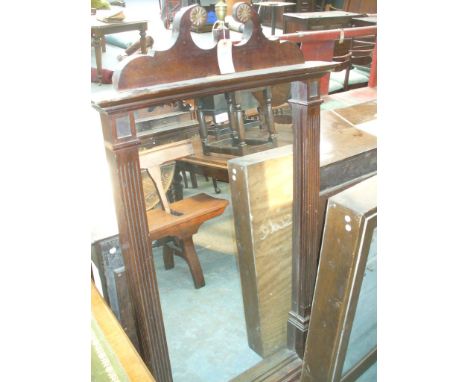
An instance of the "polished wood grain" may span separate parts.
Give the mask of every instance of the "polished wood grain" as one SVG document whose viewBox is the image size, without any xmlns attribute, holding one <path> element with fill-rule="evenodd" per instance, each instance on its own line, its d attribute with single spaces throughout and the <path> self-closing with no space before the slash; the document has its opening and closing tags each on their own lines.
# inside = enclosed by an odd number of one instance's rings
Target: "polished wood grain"
<svg viewBox="0 0 468 382">
<path fill-rule="evenodd" d="M 308 329 L 310 309 L 315 281 L 315 271 L 318 258 L 319 235 L 318 212 L 320 184 L 320 105 L 319 82 L 309 80 L 292 83 L 292 97 L 289 102 L 291 106 L 294 129 L 293 155 L 293 180 L 294 184 L 293 195 L 293 235 L 292 250 L 293 254 L 292 275 L 292 301 L 288 322 L 288 347 L 293 350 L 302 358 Z M 303 256 L 293 256 L 297 253 Z"/>
<path fill-rule="evenodd" d="M 179 255 L 187 262 L 193 279 L 195 288 L 202 288 L 205 284 L 203 273 L 199 260 L 194 247 L 193 236 L 204 222 L 222 214 L 227 206 L 229 201 L 222 199 L 214 198 L 206 194 L 199 194 L 189 198 L 178 201 L 170 205 L 171 214 L 161 210 L 150 210 L 147 214 L 149 230 L 149 236 L 151 240 L 157 240 L 169 236 L 174 236 L 178 238 L 182 241 L 182 251 L 175 251 L 172 247 L 164 246 L 164 261 L 166 269 L 170 269 L 174 267 L 173 255 Z"/>
<path fill-rule="evenodd" d="M 247 332 L 250 347 L 263 357 L 267 357 L 286 345 L 286 326 L 291 298 L 291 263 L 292 187 L 292 151 L 290 146 L 283 147 L 235 159 L 228 162 L 237 247 Z"/>
<path fill-rule="evenodd" d="M 93 316 L 103 333 L 105 337 L 124 369 L 130 381 L 141 382 L 153 382 L 157 381 L 153 377 L 128 337 L 108 306 L 95 287 L 94 283 L 91 283 L 91 309 Z"/>
<path fill-rule="evenodd" d="M 166 213 L 161 210 L 151 210 L 147 212 L 149 231 L 151 240 L 156 240 L 165 236 L 181 236 L 193 233 L 194 226 L 198 226 L 207 219 L 220 215 L 224 210 L 228 204 L 227 200 L 212 197 L 206 194 L 198 194 L 192 197 L 175 202 L 170 204 L 171 210 L 182 215 L 174 215 Z"/>
<path fill-rule="evenodd" d="M 149 84 L 164 84 L 169 82 L 186 80 L 194 78 L 220 74 L 216 59 L 216 48 L 215 44 L 211 49 L 201 49 L 196 45 L 191 36 L 191 30 L 190 13 L 197 5 L 184 8 L 176 14 L 173 23 L 170 48 L 166 50 L 155 51 L 154 55 L 130 57 L 126 61 L 126 66 L 114 74 L 113 81 L 114 86 L 119 90 L 135 88 L 145 86 Z"/>
</svg>

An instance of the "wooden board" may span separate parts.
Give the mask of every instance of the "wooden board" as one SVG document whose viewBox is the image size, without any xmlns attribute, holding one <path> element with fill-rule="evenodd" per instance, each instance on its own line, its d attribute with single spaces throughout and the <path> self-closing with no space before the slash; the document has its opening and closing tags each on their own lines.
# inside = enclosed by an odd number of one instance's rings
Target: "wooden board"
<svg viewBox="0 0 468 382">
<path fill-rule="evenodd" d="M 228 162 L 239 262 L 249 346 L 263 357 L 270 355 L 286 343 L 287 316 L 290 309 L 291 287 L 291 260 L 292 196 L 292 158 L 290 145 L 247 156 Z M 278 174 L 285 174 L 287 178 L 274 176 Z"/>
<path fill-rule="evenodd" d="M 309 333 L 307 339 L 301 382 L 316 381 L 325 381 L 336 382 L 344 380 L 342 373 L 361 289 L 372 239 L 377 223 L 377 177 L 375 176 L 330 198 L 327 214 L 324 240 L 321 250 L 322 259 L 318 273 L 310 319 Z M 357 362 L 354 374 L 359 377 L 375 360 L 376 347 L 373 351 L 373 340 L 357 352 L 354 348 L 352 358 L 356 358 L 364 350 L 364 361 L 368 358 L 369 362 Z M 359 337 L 359 342 L 365 343 L 365 330 Z"/>
</svg>

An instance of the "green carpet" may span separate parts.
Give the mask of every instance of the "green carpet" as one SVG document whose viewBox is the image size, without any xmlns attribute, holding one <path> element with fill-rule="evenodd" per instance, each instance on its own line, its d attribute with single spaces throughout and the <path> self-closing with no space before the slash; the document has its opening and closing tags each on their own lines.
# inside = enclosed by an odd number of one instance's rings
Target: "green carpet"
<svg viewBox="0 0 468 382">
<path fill-rule="evenodd" d="M 127 382 L 129 381 L 128 377 L 118 359 L 107 342 L 104 335 L 93 317 L 92 316 L 91 323 L 91 381 L 96 382 Z"/>
</svg>

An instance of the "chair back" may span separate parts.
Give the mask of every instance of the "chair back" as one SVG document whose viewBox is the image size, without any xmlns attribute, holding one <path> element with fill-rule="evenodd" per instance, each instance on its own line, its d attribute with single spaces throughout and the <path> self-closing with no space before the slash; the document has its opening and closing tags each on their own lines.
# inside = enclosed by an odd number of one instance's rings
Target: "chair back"
<svg viewBox="0 0 468 382">
<path fill-rule="evenodd" d="M 162 164 L 190 155 L 194 153 L 192 141 L 189 139 L 156 146 L 150 149 L 140 151 L 140 168 L 146 170 L 153 181 L 160 198 L 163 210 L 167 213 L 171 213 L 170 209 L 170 205 L 163 187 L 161 168 Z"/>
</svg>

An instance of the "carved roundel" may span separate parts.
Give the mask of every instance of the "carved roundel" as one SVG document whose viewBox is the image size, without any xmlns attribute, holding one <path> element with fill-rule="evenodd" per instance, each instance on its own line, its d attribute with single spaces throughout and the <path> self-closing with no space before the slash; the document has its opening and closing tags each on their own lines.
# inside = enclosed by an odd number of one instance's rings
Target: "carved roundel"
<svg viewBox="0 0 468 382">
<path fill-rule="evenodd" d="M 191 10 L 190 15 L 190 20 L 193 26 L 199 27 L 205 24 L 207 19 L 207 11 L 202 6 L 198 5 Z"/>
<path fill-rule="evenodd" d="M 248 4 L 240 2 L 242 3 L 236 3 L 233 8 L 232 13 L 235 20 L 244 24 L 250 20 L 252 15 L 251 7 Z"/>
</svg>

